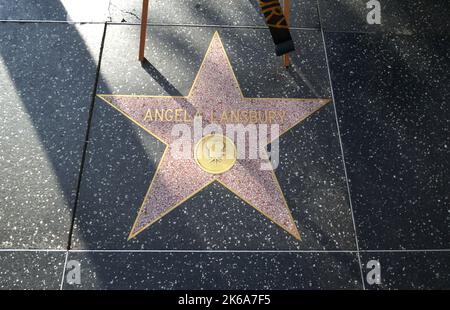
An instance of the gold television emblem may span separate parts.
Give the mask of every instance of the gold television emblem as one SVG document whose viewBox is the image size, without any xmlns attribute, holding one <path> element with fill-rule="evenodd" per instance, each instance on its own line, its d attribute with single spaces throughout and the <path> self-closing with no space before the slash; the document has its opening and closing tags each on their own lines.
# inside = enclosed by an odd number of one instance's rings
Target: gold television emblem
<svg viewBox="0 0 450 310">
<path fill-rule="evenodd" d="M 212 133 L 201 138 L 195 147 L 194 154 L 195 159 L 200 168 L 209 173 L 214 174 L 221 174 L 231 169 L 236 162 L 237 152 L 235 145 L 231 139 L 219 134 Z"/>
</svg>

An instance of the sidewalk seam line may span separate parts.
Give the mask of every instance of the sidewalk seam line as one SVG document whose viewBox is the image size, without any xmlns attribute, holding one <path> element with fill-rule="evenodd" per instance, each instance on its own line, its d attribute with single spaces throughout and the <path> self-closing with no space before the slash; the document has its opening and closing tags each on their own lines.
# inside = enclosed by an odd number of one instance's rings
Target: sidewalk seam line
<svg viewBox="0 0 450 310">
<path fill-rule="evenodd" d="M 72 243 L 72 239 L 75 222 L 76 215 L 76 211 L 79 203 L 79 197 L 81 185 L 87 152 L 89 141 L 90 130 L 93 116 L 93 112 L 95 104 L 98 82 L 100 74 L 100 70 L 107 28 L 107 23 L 105 22 L 101 41 L 96 74 L 92 95 L 88 118 L 84 144 L 83 145 L 83 151 L 80 165 L 80 169 L 77 182 L 76 193 L 74 204 L 71 224 L 69 232 L 69 237 L 68 241 L 67 250 L 70 250 Z"/>
<path fill-rule="evenodd" d="M 338 136 L 341 153 L 342 162 L 347 190 L 348 201 L 351 213 L 355 237 L 356 249 L 357 256 L 358 260 L 361 279 L 362 289 L 365 290 L 365 284 L 362 265 L 359 244 L 358 236 L 355 219 L 351 194 L 348 178 L 347 167 L 346 167 L 344 151 L 340 129 L 337 111 L 333 85 L 332 81 L 331 76 L 330 66 L 328 56 L 324 32 L 322 25 L 320 9 L 320 4 L 317 0 L 317 8 L 322 39 L 325 58 L 328 74 L 329 85 L 330 87 L 333 104 L 335 118 L 335 122 Z"/>
</svg>

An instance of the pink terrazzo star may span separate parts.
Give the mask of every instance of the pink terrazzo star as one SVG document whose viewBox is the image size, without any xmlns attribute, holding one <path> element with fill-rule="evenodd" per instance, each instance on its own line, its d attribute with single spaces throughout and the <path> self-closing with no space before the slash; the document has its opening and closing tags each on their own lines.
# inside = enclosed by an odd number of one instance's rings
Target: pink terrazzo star
<svg viewBox="0 0 450 310">
<path fill-rule="evenodd" d="M 284 122 L 279 125 L 282 134 L 329 102 L 327 99 L 296 99 L 244 98 L 219 36 L 216 31 L 188 97 L 98 95 L 104 100 L 151 134 L 165 143 L 167 146 L 128 238 L 134 237 L 205 187 L 215 181 L 220 183 L 294 237 L 300 240 L 300 235 L 273 170 L 260 170 L 261 159 L 238 159 L 231 169 L 219 175 L 207 173 L 199 167 L 194 158 L 188 159 L 175 159 L 170 152 L 171 143 L 176 139 L 171 133 L 174 123 L 163 121 L 145 119 L 148 109 L 184 109 L 192 120 L 196 113 L 201 111 L 205 122 L 214 122 L 207 117 L 212 113 L 217 115 L 226 110 L 268 110 L 285 112 Z M 185 123 L 192 126 L 192 122 Z M 224 130 L 225 124 L 221 124 Z M 272 136 L 270 140 L 277 138 Z M 192 141 L 194 145 L 198 141 Z"/>
</svg>

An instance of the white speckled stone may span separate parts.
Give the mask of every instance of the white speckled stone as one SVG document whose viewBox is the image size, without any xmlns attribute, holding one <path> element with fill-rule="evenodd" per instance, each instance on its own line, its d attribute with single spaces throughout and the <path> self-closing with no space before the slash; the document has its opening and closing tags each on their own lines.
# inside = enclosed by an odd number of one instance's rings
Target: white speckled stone
<svg viewBox="0 0 450 310">
<path fill-rule="evenodd" d="M 0 180 L 0 248 L 65 248 L 67 244 L 87 124 L 89 110 L 96 73 L 96 67 L 103 29 L 102 25 L 32 24 L 2 23 L 0 33 L 0 78 L 2 82 L 0 92 L 0 171 L 2 176 Z"/>
<path fill-rule="evenodd" d="M 83 279 L 80 285 L 63 284 L 65 289 L 198 289 L 228 290 L 239 289 L 243 290 L 254 289 L 262 290 L 279 289 L 361 289 L 361 278 L 356 255 L 347 253 L 193 253 L 70 253 L 69 258 L 80 261 L 83 272 Z"/>
<path fill-rule="evenodd" d="M 174 24 L 202 24 L 228 26 L 265 26 L 263 15 L 257 1 L 250 0 L 154 0 L 149 3 L 149 14 L 148 19 L 149 23 Z M 293 27 L 302 27 L 319 28 L 319 23 L 318 14 L 315 0 L 291 0 L 290 17 L 290 25 Z M 142 5 L 142 1 L 138 0 L 112 0 L 109 7 L 110 17 L 113 22 L 140 23 Z"/>
</svg>

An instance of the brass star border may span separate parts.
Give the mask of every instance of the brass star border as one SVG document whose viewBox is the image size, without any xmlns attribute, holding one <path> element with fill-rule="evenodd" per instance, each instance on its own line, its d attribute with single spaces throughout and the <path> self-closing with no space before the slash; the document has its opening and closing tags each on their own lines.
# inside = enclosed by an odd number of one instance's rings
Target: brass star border
<svg viewBox="0 0 450 310">
<path fill-rule="evenodd" d="M 136 229 L 140 218 L 143 214 L 145 204 L 154 184 L 154 182 L 160 172 L 161 166 L 165 159 L 170 146 L 164 139 L 147 128 L 133 117 L 130 113 L 119 108 L 113 101 L 122 98 L 130 98 L 138 100 L 141 98 L 166 99 L 179 99 L 189 101 L 192 97 L 194 88 L 197 84 L 200 74 L 210 53 L 212 44 L 218 39 L 225 58 L 228 69 L 231 73 L 235 84 L 239 92 L 242 101 L 262 101 L 267 100 L 288 102 L 295 101 L 295 103 L 316 103 L 317 105 L 311 109 L 302 117 L 285 129 L 276 137 L 269 142 L 269 144 L 297 125 L 331 101 L 330 99 L 311 99 L 289 98 L 260 98 L 244 97 L 243 93 L 226 52 L 223 44 L 217 31 L 216 30 L 209 45 L 189 92 L 187 96 L 163 96 L 98 94 L 97 96 L 142 129 L 165 145 L 165 149 L 154 174 L 139 210 L 136 219 L 128 236 L 128 240 L 133 238 L 176 208 L 200 192 L 211 184 L 215 182 L 219 183 L 247 204 L 255 209 L 267 218 L 273 223 L 277 225 L 297 239 L 301 240 L 297 227 L 286 200 L 273 168 L 270 171 L 276 184 L 276 188 L 283 201 L 284 206 L 289 214 L 290 219 L 295 227 L 295 229 L 288 230 L 286 227 L 278 223 L 273 217 L 262 210 L 218 178 L 214 177 L 208 182 L 179 201 L 171 207 L 161 212 L 155 217 L 137 230 Z"/>
</svg>

